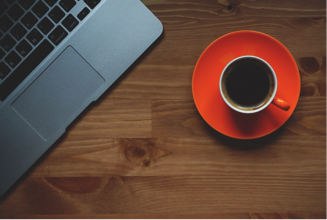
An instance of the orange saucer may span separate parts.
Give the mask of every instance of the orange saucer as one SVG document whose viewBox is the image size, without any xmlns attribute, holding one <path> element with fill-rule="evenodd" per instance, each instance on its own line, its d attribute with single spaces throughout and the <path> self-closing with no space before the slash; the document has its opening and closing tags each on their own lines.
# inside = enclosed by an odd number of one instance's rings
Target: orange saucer
<svg viewBox="0 0 327 220">
<path fill-rule="evenodd" d="M 250 139 L 262 137 L 275 131 L 285 123 L 294 111 L 298 101 L 300 93 L 300 77 L 297 65 L 291 54 L 284 45 L 277 40 L 270 36 L 259 32 L 251 31 L 237 31 L 225 35 L 217 39 L 207 47 L 200 57 L 194 69 L 192 85 L 193 97 L 197 108 L 204 120 L 212 127 L 219 132 L 230 137 L 241 139 Z M 224 101 L 219 91 L 219 81 L 221 73 L 224 68 L 229 62 L 235 58 L 244 55 L 251 55 L 259 57 L 267 61 L 272 67 L 277 75 L 278 85 L 276 96 L 284 100 L 290 104 L 290 110 L 284 111 L 271 104 L 265 109 L 257 113 L 249 114 L 244 114 L 237 112 L 229 107 Z"/>
</svg>

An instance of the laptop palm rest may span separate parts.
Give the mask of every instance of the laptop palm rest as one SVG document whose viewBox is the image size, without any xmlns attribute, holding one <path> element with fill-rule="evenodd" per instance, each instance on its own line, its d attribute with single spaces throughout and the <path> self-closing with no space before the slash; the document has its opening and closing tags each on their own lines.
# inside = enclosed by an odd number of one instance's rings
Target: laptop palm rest
<svg viewBox="0 0 327 220">
<path fill-rule="evenodd" d="M 90 98 L 101 86 L 105 81 L 70 45 L 57 58 L 16 100 L 12 105 L 13 109 L 46 141 L 50 139 L 52 135 L 62 129 L 64 130 L 70 123 L 84 108 L 85 104 L 90 103 Z"/>
</svg>

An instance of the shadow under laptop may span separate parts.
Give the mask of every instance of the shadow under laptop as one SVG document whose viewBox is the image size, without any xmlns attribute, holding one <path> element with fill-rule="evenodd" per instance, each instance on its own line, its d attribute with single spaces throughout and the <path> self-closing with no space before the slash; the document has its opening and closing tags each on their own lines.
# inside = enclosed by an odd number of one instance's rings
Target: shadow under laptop
<svg viewBox="0 0 327 220">
<path fill-rule="evenodd" d="M 152 52 L 157 45 L 163 40 L 165 36 L 165 32 L 163 32 L 157 40 L 138 58 L 120 77 L 112 84 L 110 88 L 99 97 L 97 101 L 93 102 L 87 107 L 85 109 L 80 115 L 73 120 L 71 124 L 67 126 L 66 131 L 40 158 L 13 184 L 0 198 L 0 203 L 6 200 L 6 198 L 16 190 L 18 186 L 22 184 L 26 179 L 38 166 L 44 162 L 44 161 L 62 141 L 64 141 L 67 136 L 68 131 L 70 131 L 93 107 L 97 105 L 103 100 L 123 81 L 135 68 L 137 66 Z"/>
</svg>

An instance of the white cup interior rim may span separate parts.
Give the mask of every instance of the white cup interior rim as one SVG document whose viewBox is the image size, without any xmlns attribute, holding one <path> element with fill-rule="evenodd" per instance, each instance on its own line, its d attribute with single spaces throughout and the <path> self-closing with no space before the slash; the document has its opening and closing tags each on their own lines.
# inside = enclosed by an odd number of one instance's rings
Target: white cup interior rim
<svg viewBox="0 0 327 220">
<path fill-rule="evenodd" d="M 260 111 L 264 109 L 271 103 L 275 96 L 277 91 L 277 78 L 275 72 L 269 63 L 267 62 L 263 59 L 259 57 L 251 55 L 244 55 L 246 56 L 241 56 L 234 59 L 227 64 L 223 70 L 221 75 L 220 77 L 219 86 L 221 95 L 224 100 L 226 104 L 236 111 L 243 113 L 255 113 Z M 245 58 L 251 58 L 259 60 L 265 64 L 270 69 L 273 76 L 274 82 L 274 89 L 273 93 L 269 99 L 264 105 L 259 108 L 251 110 L 244 110 L 237 108 L 231 104 L 229 102 L 226 98 L 224 93 L 222 89 L 222 79 L 227 69 L 230 65 L 236 61 Z"/>
</svg>

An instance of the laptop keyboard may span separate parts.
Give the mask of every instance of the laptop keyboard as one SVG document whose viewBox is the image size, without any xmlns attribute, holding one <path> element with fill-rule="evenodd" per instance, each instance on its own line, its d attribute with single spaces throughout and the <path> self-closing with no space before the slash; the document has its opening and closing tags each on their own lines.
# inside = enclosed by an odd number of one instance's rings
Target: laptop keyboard
<svg viewBox="0 0 327 220">
<path fill-rule="evenodd" d="M 77 4 L 76 0 L 0 0 L 0 92 L 0 100 L 4 101 L 31 72 L 66 38 L 90 12 L 93 9 L 97 6 L 100 0 L 84 0 L 87 6 L 82 8 L 75 18 L 70 12 Z"/>
</svg>

